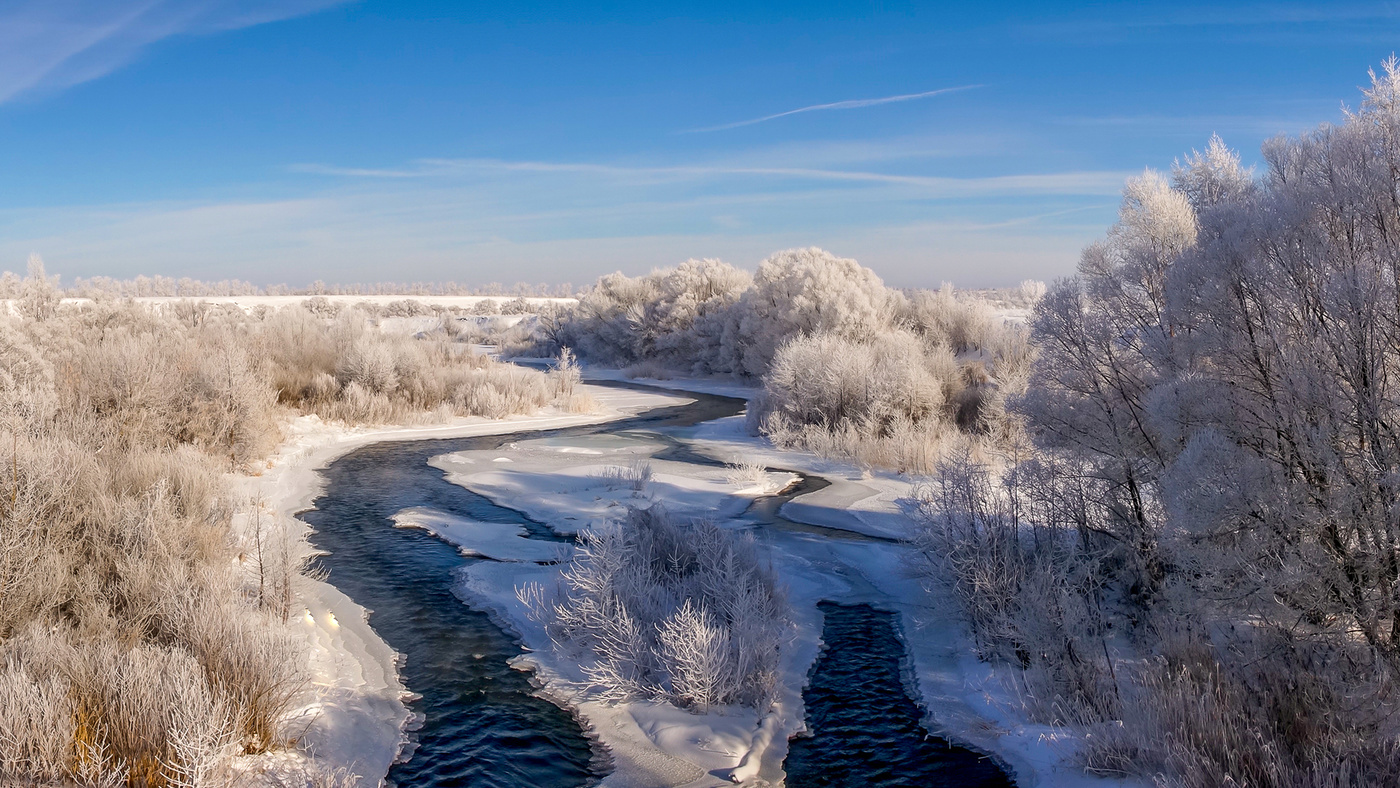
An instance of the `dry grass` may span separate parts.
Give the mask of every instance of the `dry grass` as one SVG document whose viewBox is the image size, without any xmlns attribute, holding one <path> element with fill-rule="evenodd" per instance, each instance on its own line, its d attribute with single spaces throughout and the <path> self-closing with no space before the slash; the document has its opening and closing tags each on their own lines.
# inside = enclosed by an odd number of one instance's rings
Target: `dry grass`
<svg viewBox="0 0 1400 788">
<path fill-rule="evenodd" d="M 644 492 L 654 476 L 651 464 L 643 459 L 637 459 L 625 466 L 611 465 L 605 467 L 594 477 L 609 489 L 629 489 L 635 492 Z"/>
<path fill-rule="evenodd" d="M 590 406 L 571 358 L 549 375 L 476 357 L 446 334 L 417 338 L 378 332 L 362 309 L 293 308 L 256 314 L 183 302 L 160 311 L 110 301 L 81 308 L 59 306 L 41 281 L 28 284 L 21 317 L 0 320 L 0 782 L 128 786 L 341 785 L 349 777 L 320 771 L 244 774 L 234 767 L 237 756 L 285 748 L 291 736 L 281 727 L 304 680 L 305 647 L 286 628 L 304 565 L 305 548 L 282 527 L 266 527 L 259 513 L 236 540 L 225 474 L 254 466 L 280 439 L 279 425 L 292 408 L 352 423 L 417 421 L 467 415 L 499 417 L 557 403 L 575 410 Z"/>
</svg>

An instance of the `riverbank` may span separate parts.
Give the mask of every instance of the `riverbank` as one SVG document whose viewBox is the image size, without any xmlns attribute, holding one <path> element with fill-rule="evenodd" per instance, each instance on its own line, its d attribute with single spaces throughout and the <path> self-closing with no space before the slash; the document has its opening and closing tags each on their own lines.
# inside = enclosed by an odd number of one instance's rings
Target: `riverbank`
<svg viewBox="0 0 1400 788">
<path fill-rule="evenodd" d="M 305 637 L 310 656 L 309 685 L 300 698 L 292 728 L 306 722 L 298 743 L 328 767 L 345 769 L 362 776 L 361 785 L 379 786 L 407 740 L 405 730 L 412 722 L 405 700 L 409 693 L 398 678 L 398 655 L 367 624 L 367 612 L 329 583 L 307 579 L 298 588 L 301 616 L 293 616 L 293 631 Z M 318 471 L 345 454 L 374 442 L 495 435 L 527 430 L 545 430 L 608 422 L 640 411 L 688 401 L 682 397 L 586 386 L 600 406 L 595 414 L 571 414 L 552 411 L 497 420 L 470 418 L 439 425 L 371 428 L 349 428 L 324 422 L 314 416 L 302 416 L 289 423 L 284 442 L 258 476 L 238 476 L 232 481 L 236 496 L 246 503 L 234 525 L 245 528 L 252 517 L 272 517 L 275 530 L 302 544 L 309 527 L 295 516 L 310 508 L 324 486 Z"/>
</svg>

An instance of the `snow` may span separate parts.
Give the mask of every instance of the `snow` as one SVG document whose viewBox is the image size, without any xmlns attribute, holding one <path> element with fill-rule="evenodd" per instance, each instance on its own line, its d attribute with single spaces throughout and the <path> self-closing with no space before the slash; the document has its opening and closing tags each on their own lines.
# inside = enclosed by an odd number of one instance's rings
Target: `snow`
<svg viewBox="0 0 1400 788">
<path fill-rule="evenodd" d="M 692 464 L 649 459 L 650 478 L 635 489 L 618 476 L 633 470 L 630 462 L 665 448 L 662 442 L 622 436 L 585 436 L 513 442 L 510 456 L 499 456 L 499 450 L 458 452 L 434 457 L 429 464 L 445 472 L 447 480 L 548 525 L 561 534 L 568 534 L 615 519 L 625 514 L 626 506 L 646 506 L 659 501 L 676 515 L 724 520 L 739 517 L 758 495 L 785 487 L 798 477 L 789 473 L 767 473 L 765 484 L 751 485 L 730 480 L 726 468 L 697 468 Z M 511 463 L 510 467 L 482 467 L 487 462 L 494 464 Z"/>
<path fill-rule="evenodd" d="M 187 297 L 162 296 L 140 297 L 132 299 L 137 303 L 155 306 L 167 305 L 185 301 L 234 305 L 246 311 L 262 306 L 273 308 L 301 304 L 312 297 L 320 297 L 331 303 L 344 306 L 362 303 L 384 306 L 397 302 L 408 300 L 431 306 L 454 307 L 469 309 L 484 301 L 503 303 L 514 300 L 516 296 L 445 296 L 423 295 L 326 295 L 322 296 L 302 295 L 264 296 L 247 295 L 243 296 L 209 296 Z M 570 297 L 525 297 L 525 302 L 532 306 L 551 304 L 575 304 L 577 299 Z M 64 298 L 61 303 L 79 305 L 93 303 L 91 298 Z"/>
<path fill-rule="evenodd" d="M 389 316 L 378 319 L 378 330 L 385 334 L 408 335 L 434 332 L 443 326 L 443 318 L 432 314 L 405 317 L 401 316 Z M 535 316 L 522 314 L 510 315 L 471 315 L 448 318 L 462 325 L 473 325 L 491 332 L 502 331 Z"/>
<path fill-rule="evenodd" d="M 743 765 L 746 773 L 756 773 L 755 763 L 768 764 L 770 777 L 779 763 L 769 758 L 777 722 L 764 720 L 752 709 L 730 707 L 699 716 L 655 700 L 611 705 L 588 698 L 579 665 L 559 658 L 550 648 L 542 626 L 528 617 L 514 590 L 530 582 L 550 583 L 557 577 L 557 567 L 477 561 L 461 570 L 458 593 L 474 607 L 488 611 L 499 624 L 518 635 L 528 651 L 512 661 L 513 667 L 533 672 L 544 696 L 575 713 L 587 731 L 605 749 L 612 770 L 600 785 L 611 788 L 713 788 L 735 784 L 729 775 Z"/>
<path fill-rule="evenodd" d="M 567 559 L 572 550 L 571 545 L 527 539 L 524 526 L 476 521 L 425 507 L 413 507 L 396 513 L 392 518 L 397 527 L 419 528 L 457 547 L 464 555 L 508 562 L 551 562 Z"/>
</svg>

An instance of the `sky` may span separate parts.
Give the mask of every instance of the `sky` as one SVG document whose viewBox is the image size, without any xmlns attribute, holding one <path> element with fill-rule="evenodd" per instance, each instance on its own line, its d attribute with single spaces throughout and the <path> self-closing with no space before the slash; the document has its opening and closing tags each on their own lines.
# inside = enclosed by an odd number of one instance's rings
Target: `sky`
<svg viewBox="0 0 1400 788">
<path fill-rule="evenodd" d="M 1123 181 L 1149 167 L 1162 170 L 1216 133 L 1254 164 L 1262 140 L 1337 122 L 1400 39 L 1400 4 L 1325 4 L 753 2 L 466 3 L 402 0 L 0 0 L 0 268 L 21 271 L 32 252 L 63 277 L 159 275 L 288 284 L 411 281 L 586 283 L 616 269 L 633 275 L 693 258 L 715 257 L 749 269 L 777 249 L 815 245 L 870 266 L 893 287 L 1000 286 L 1072 275 L 1080 250 L 1113 222 Z"/>
</svg>

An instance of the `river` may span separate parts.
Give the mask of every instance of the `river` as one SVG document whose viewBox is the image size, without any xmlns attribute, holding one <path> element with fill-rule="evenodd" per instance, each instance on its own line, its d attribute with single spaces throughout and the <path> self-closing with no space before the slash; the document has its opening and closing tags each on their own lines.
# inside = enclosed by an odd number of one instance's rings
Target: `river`
<svg viewBox="0 0 1400 788">
<path fill-rule="evenodd" d="M 325 469 L 325 491 L 301 517 L 314 528 L 311 539 L 330 582 L 370 612 L 370 626 L 404 658 L 401 681 L 419 697 L 408 705 L 419 719 L 408 758 L 391 769 L 389 780 L 400 787 L 560 788 L 596 784 L 605 768 L 572 715 L 534 694 L 527 675 L 506 664 L 522 652 L 518 641 L 453 594 L 458 571 L 470 561 L 450 545 L 418 529 L 394 528 L 391 516 L 405 508 L 422 506 L 483 522 L 524 526 L 532 539 L 563 541 L 547 526 L 449 482 L 427 460 L 445 453 L 494 449 L 517 440 L 644 432 L 667 445 L 657 456 L 673 461 L 712 465 L 718 462 L 692 450 L 683 437 L 686 427 L 742 412 L 744 400 L 683 391 L 694 403 L 653 409 L 629 418 L 597 425 L 466 438 L 379 442 L 346 454 Z M 811 737 L 794 740 L 788 786 L 1009 786 L 1009 780 L 990 760 L 926 734 L 920 726 L 921 713 L 908 692 L 904 651 L 888 615 L 869 607 L 847 608 L 823 603 L 825 651 L 815 666 L 805 698 Z M 836 539 L 869 539 L 841 531 L 792 523 L 776 514 L 782 502 L 826 484 L 818 477 L 807 477 L 793 488 L 758 501 L 747 515 L 760 529 Z M 829 687 L 848 683 L 859 674 L 860 696 L 846 701 Z M 878 746 L 885 755 L 872 761 L 861 753 Z M 644 385 L 607 384 L 649 391 Z"/>
</svg>

